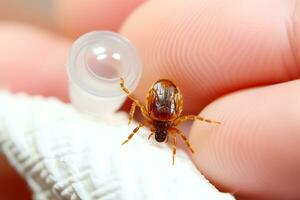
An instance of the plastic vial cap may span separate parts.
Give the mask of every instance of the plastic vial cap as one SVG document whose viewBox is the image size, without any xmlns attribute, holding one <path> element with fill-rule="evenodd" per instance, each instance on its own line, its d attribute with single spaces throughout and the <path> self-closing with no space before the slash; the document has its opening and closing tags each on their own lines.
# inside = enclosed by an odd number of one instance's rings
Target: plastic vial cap
<svg viewBox="0 0 300 200">
<path fill-rule="evenodd" d="M 85 34 L 76 40 L 72 46 L 69 55 L 67 66 L 68 70 L 70 99 L 75 108 L 83 112 L 97 116 L 117 111 L 126 99 L 126 95 L 120 87 L 120 77 L 124 78 L 126 87 L 132 92 L 137 87 L 141 74 L 141 65 L 137 51 L 127 39 L 117 33 L 105 31 L 96 31 Z"/>
</svg>

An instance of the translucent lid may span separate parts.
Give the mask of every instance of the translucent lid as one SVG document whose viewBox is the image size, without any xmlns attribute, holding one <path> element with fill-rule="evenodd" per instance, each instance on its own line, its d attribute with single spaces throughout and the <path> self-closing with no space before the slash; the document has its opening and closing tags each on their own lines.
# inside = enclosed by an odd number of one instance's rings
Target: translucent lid
<svg viewBox="0 0 300 200">
<path fill-rule="evenodd" d="M 141 74 L 141 63 L 137 51 L 127 39 L 117 33 L 105 31 L 96 31 L 85 34 L 75 41 L 71 48 L 68 61 L 68 74 L 70 82 L 70 88 L 71 100 L 74 105 L 81 110 L 84 110 L 84 107 L 90 107 L 88 112 L 93 112 L 93 106 L 87 105 L 92 97 L 94 105 L 98 101 L 98 107 L 94 109 L 99 111 L 99 107 L 105 106 L 105 110 L 115 111 L 119 108 L 109 109 L 107 107 L 107 100 L 120 99 L 119 106 L 121 105 L 125 98 L 126 94 L 121 89 L 119 83 L 121 77 L 125 79 L 125 85 L 131 92 L 137 87 Z M 76 92 L 73 90 L 76 86 Z M 110 106 L 115 107 L 115 105 Z"/>
</svg>

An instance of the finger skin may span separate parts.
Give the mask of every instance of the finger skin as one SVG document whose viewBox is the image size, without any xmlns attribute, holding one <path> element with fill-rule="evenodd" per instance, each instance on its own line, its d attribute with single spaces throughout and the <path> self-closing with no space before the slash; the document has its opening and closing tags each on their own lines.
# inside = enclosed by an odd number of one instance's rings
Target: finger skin
<svg viewBox="0 0 300 200">
<path fill-rule="evenodd" d="M 11 91 L 26 92 L 30 94 L 35 94 L 47 96 L 54 96 L 66 101 L 67 101 L 67 88 L 66 61 L 69 47 L 71 43 L 67 40 L 36 28 L 27 25 L 14 23 L 0 23 L 0 53 L 1 57 L 0 62 L 0 88 L 10 89 Z"/>
<path fill-rule="evenodd" d="M 240 91 L 222 97 L 208 106 L 200 115 L 221 121 L 221 126 L 216 126 L 199 122 L 195 122 L 191 131 L 190 140 L 195 150 L 193 158 L 201 172 L 213 182 L 225 190 L 233 193 L 237 195 L 252 197 L 252 199 L 300 199 L 300 150 L 299 146 L 300 142 L 300 125 L 299 121 L 300 117 L 300 80 L 280 84 L 258 88 L 254 88 Z"/>
<path fill-rule="evenodd" d="M 87 1 L 83 0 L 55 0 L 54 4 L 55 8 L 54 14 L 56 26 L 64 33 L 69 36 L 74 38 L 78 37 L 84 33 L 96 30 L 106 30 L 117 31 L 122 23 L 131 12 L 133 10 L 139 5 L 143 3 L 146 0 L 91 0 Z"/>
<path fill-rule="evenodd" d="M 17 200 L 21 199 L 24 200 L 28 200 L 32 199 L 32 197 L 28 187 L 25 181 L 20 175 L 16 173 L 15 169 L 10 165 L 3 155 L 0 155 L 0 199 L 6 200 L 12 200 L 10 199 Z"/>
<path fill-rule="evenodd" d="M 296 1 L 284 0 L 264 0 L 242 1 L 231 0 L 227 1 L 219 0 L 202 1 L 186 0 L 174 0 L 170 1 L 149 1 L 141 6 L 126 20 L 120 32 L 130 39 L 138 49 L 143 62 L 143 70 L 142 81 L 135 92 L 139 99 L 144 99 L 146 92 L 153 82 L 160 78 L 167 78 L 173 80 L 183 92 L 184 102 L 184 109 L 186 113 L 199 113 L 202 108 L 214 99 L 224 94 L 243 88 L 292 80 L 300 76 L 299 61 L 296 55 L 297 39 L 294 16 Z"/>
<path fill-rule="evenodd" d="M 16 92 L 25 92 L 31 94 L 49 96 L 54 96 L 66 101 L 67 101 L 67 78 L 65 68 L 67 53 L 70 43 L 69 41 L 35 28 L 28 25 L 12 23 L 6 23 L 2 22 L 0 25 L 0 58 L 0 89 L 4 88 Z M 24 180 L 19 176 L 3 157 L 0 157 L 0 195 L 1 199 L 31 199 L 31 195 Z"/>
</svg>

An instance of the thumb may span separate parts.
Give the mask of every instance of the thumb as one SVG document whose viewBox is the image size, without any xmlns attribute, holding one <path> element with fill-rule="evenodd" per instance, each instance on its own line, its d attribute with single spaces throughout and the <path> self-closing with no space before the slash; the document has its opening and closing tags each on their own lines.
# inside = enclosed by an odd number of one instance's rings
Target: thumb
<svg viewBox="0 0 300 200">
<path fill-rule="evenodd" d="M 190 138 L 195 151 L 193 158 L 201 171 L 214 183 L 218 186 L 239 196 L 250 197 L 256 199 L 297 199 L 300 195 L 300 177 L 299 173 L 300 165 L 300 125 L 299 121 L 300 117 L 300 80 L 275 85 L 239 91 L 221 98 L 208 106 L 201 114 L 202 116 L 221 121 L 222 125 L 216 126 L 199 122 L 195 122 L 192 128 Z"/>
</svg>

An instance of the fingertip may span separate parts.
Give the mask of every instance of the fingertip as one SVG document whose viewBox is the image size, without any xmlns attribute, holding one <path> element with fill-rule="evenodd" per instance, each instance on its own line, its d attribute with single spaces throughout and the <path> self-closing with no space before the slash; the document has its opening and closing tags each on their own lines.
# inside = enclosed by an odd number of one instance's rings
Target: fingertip
<svg viewBox="0 0 300 200">
<path fill-rule="evenodd" d="M 196 153 L 192 156 L 197 166 L 205 176 L 222 189 L 236 194 L 240 196 L 251 197 L 255 199 L 261 198 L 266 199 L 297 199 L 300 195 L 299 191 L 300 179 L 298 175 L 300 164 L 300 149 L 298 148 L 300 139 L 300 128 L 299 124 L 300 110 L 299 104 L 300 100 L 299 92 L 300 88 L 300 80 L 275 85 L 258 88 L 254 88 L 233 93 L 219 99 L 205 108 L 201 115 L 211 119 L 221 120 L 221 126 L 214 126 L 207 123 L 195 122 L 191 130 L 190 139 Z"/>
<path fill-rule="evenodd" d="M 34 27 L 29 25 L 8 22 L 0 24 L 0 44 L 1 42 L 0 53 L 1 57 L 0 62 L 0 86 L 15 92 L 26 92 L 30 94 L 49 96 L 54 96 L 66 101 L 68 95 L 67 88 L 67 78 L 65 69 L 65 65 L 70 41 L 43 30 Z"/>
<path fill-rule="evenodd" d="M 183 92 L 184 102 L 184 112 L 189 113 L 197 113 L 209 103 L 221 95 L 243 88 L 280 82 L 294 79 L 300 75 L 294 53 L 291 49 L 286 25 L 290 23 L 292 8 L 291 1 L 262 1 L 258 0 L 250 1 L 233 1 L 225 2 L 221 0 L 211 1 L 187 1 L 176 0 L 172 1 L 148 1 L 133 12 L 123 25 L 121 33 L 130 39 L 140 52 L 143 64 L 142 81 L 135 92 L 140 99 L 144 99 L 145 94 L 152 83 L 161 78 L 167 78 L 173 81 Z"/>
<path fill-rule="evenodd" d="M 55 0 L 55 22 L 59 30 L 66 35 L 74 38 L 78 37 L 84 33 L 96 30 L 108 30 L 117 32 L 120 26 L 125 19 L 137 6 L 146 0 L 132 0 L 128 1 L 116 0 L 92 0 L 88 1 L 78 0 Z"/>
</svg>

